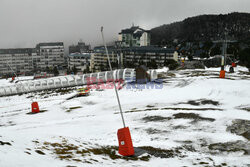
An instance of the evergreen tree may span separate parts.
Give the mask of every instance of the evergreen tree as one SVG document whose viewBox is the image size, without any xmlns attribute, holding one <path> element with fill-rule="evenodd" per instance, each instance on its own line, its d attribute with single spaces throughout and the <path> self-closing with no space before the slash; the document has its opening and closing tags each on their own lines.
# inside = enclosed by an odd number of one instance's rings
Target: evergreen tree
<svg viewBox="0 0 250 167">
<path fill-rule="evenodd" d="M 59 75 L 59 72 L 56 66 L 54 66 L 53 71 L 54 75 L 57 76 Z"/>
<path fill-rule="evenodd" d="M 75 68 L 75 64 L 72 71 L 75 73 L 73 74 L 77 74 L 78 71 L 76 67 Z"/>
</svg>

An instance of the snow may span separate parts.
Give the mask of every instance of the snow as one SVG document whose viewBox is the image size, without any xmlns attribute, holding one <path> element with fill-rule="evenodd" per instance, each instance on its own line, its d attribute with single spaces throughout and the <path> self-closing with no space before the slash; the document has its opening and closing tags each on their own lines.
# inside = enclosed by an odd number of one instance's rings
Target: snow
<svg viewBox="0 0 250 167">
<path fill-rule="evenodd" d="M 117 166 L 121 164 L 125 166 L 197 166 L 193 165 L 202 161 L 208 162 L 210 165 L 217 164 L 226 163 L 230 166 L 247 166 L 250 157 L 237 152 L 233 153 L 214 155 L 208 153 L 207 148 L 200 145 L 204 142 L 208 144 L 241 140 L 247 142 L 247 140 L 241 136 L 227 132 L 226 127 L 235 119 L 241 119 L 250 120 L 250 112 L 239 109 L 243 106 L 250 106 L 250 76 L 241 72 L 247 72 L 247 69 L 239 66 L 235 70 L 236 72 L 232 74 L 226 74 L 226 79 L 219 79 L 219 68 L 208 68 L 204 70 L 188 70 L 170 71 L 166 68 L 156 71 L 166 73 L 171 72 L 175 74 L 175 77 L 167 77 L 164 81 L 162 89 L 126 89 L 126 87 L 119 91 L 126 124 L 130 129 L 133 141 L 134 147 L 147 146 L 164 149 L 171 149 L 183 146 L 183 142 L 187 141 L 191 141 L 194 148 L 199 151 L 194 152 L 186 150 L 184 153 L 186 157 L 161 158 L 152 156 L 148 161 L 137 160 L 137 161 L 117 159 L 113 160 L 104 155 L 98 155 L 92 154 L 85 157 L 81 157 L 77 155 L 79 159 L 84 159 L 92 162 L 86 166 Z M 117 138 L 116 134 L 118 129 L 123 127 L 118 108 L 114 90 L 109 90 L 99 91 L 92 90 L 90 96 L 74 98 L 70 100 L 65 100 L 76 92 L 70 92 L 64 95 L 56 94 L 49 94 L 47 98 L 37 93 L 32 93 L 21 95 L 5 97 L 0 97 L 0 141 L 12 143 L 9 145 L 0 145 L 0 166 L 6 166 L 10 167 L 19 166 L 65 166 L 69 165 L 82 166 L 84 162 L 78 162 L 70 160 L 61 160 L 50 150 L 42 150 L 46 155 L 42 155 L 35 152 L 39 147 L 42 147 L 44 142 L 61 142 L 63 137 L 68 143 L 76 145 L 83 148 L 87 147 L 108 146 L 118 146 Z M 216 121 L 199 121 L 193 124 L 191 119 L 174 119 L 173 115 L 178 113 L 193 113 L 205 118 L 214 118 Z M 221 104 L 219 105 L 206 104 L 197 106 L 188 104 L 188 100 L 198 100 L 205 99 L 217 101 Z M 37 101 L 41 110 L 47 111 L 37 114 L 27 114 L 31 109 L 32 100 Z M 148 116 L 159 116 L 173 119 L 161 121 L 145 121 L 142 119 Z M 5 86 L 15 84 L 1 78 L 0 84 Z M 149 129 L 157 130 L 157 133 L 147 133 Z M 201 72 L 205 75 L 191 75 L 196 72 Z M 213 164 L 207 157 L 213 158 Z M 88 146 L 80 146 L 85 142 Z M 35 98 L 29 98 L 32 94 Z M 67 112 L 71 108 L 76 108 Z M 183 128 L 175 128 L 179 126 Z"/>
</svg>

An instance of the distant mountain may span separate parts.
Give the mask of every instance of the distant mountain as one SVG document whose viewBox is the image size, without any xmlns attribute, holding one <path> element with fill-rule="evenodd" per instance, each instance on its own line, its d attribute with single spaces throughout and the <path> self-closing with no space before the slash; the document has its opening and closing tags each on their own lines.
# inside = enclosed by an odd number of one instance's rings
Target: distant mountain
<svg viewBox="0 0 250 167">
<path fill-rule="evenodd" d="M 231 14 L 209 15 L 202 15 L 188 18 L 180 22 L 176 22 L 171 24 L 164 25 L 151 29 L 152 44 L 156 45 L 160 45 L 169 42 L 174 41 L 172 40 L 177 39 L 180 41 L 204 41 L 215 40 L 219 39 L 223 36 L 225 29 L 226 29 L 230 38 L 237 40 L 250 40 L 250 13 L 229 13 Z"/>
</svg>

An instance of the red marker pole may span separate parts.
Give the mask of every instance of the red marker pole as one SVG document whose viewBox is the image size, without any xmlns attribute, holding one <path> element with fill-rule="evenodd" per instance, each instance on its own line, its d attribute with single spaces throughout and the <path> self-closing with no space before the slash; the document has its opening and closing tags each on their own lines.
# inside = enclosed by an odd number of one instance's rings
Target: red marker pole
<svg viewBox="0 0 250 167">
<path fill-rule="evenodd" d="M 132 141 L 129 129 L 130 128 L 126 127 L 125 123 L 121 106 L 119 96 L 117 89 L 117 87 L 114 80 L 113 76 L 113 72 L 110 60 L 106 43 L 104 37 L 103 31 L 103 27 L 101 27 L 101 31 L 102 37 L 103 42 L 107 56 L 110 69 L 110 70 L 112 74 L 112 79 L 115 90 L 116 95 L 119 108 L 123 124 L 123 128 L 117 130 L 119 131 L 117 133 L 119 145 L 119 151 L 118 149 L 119 154 L 123 155 L 124 156 L 130 156 L 134 155 L 134 150 Z"/>
</svg>

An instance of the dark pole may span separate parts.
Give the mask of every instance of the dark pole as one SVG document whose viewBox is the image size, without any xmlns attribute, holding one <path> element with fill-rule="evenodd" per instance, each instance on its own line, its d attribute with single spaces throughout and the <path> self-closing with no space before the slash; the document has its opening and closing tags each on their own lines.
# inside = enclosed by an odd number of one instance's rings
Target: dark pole
<svg viewBox="0 0 250 167">
<path fill-rule="evenodd" d="M 103 31 L 103 27 L 101 27 L 101 31 L 103 42 L 106 52 L 108 58 L 108 62 L 110 69 L 110 70 L 112 74 L 112 78 L 115 89 L 115 91 L 117 99 L 118 104 L 120 111 L 120 113 L 121 115 L 124 128 L 126 127 L 125 124 L 125 123 L 122 110 L 119 97 L 116 85 L 114 80 L 112 67 L 111 64 L 109 56 L 108 51 L 104 37 Z"/>
</svg>

